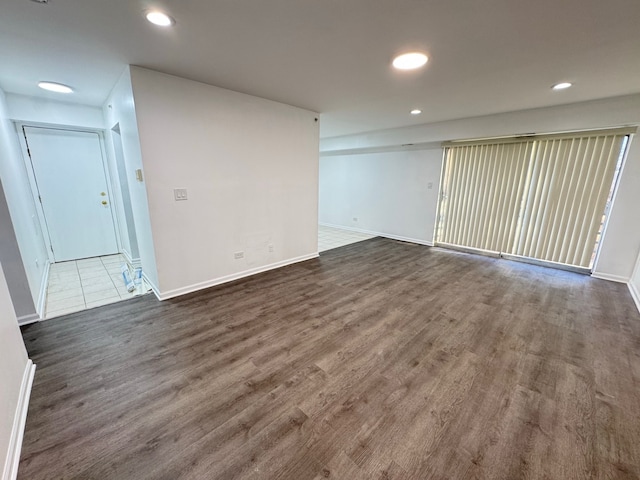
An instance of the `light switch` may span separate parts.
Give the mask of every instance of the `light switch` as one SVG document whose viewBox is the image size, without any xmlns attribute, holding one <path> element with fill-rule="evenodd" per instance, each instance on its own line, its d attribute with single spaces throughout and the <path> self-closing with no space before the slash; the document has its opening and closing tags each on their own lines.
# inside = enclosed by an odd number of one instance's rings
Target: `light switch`
<svg viewBox="0 0 640 480">
<path fill-rule="evenodd" d="M 174 189 L 174 195 L 175 201 L 187 200 L 187 189 Z"/>
</svg>

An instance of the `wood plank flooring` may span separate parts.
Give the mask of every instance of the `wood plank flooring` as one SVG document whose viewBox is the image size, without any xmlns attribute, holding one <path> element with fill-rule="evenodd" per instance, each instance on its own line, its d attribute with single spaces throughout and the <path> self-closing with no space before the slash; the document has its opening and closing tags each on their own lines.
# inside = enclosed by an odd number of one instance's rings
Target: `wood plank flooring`
<svg viewBox="0 0 640 480">
<path fill-rule="evenodd" d="M 316 259 L 161 303 L 149 296 L 28 326 L 22 330 L 30 356 L 37 364 L 19 471 L 20 479 L 289 479 L 293 480 L 556 479 L 640 479 L 640 317 L 625 286 L 566 272 L 376 238 L 328 252 Z"/>
</svg>

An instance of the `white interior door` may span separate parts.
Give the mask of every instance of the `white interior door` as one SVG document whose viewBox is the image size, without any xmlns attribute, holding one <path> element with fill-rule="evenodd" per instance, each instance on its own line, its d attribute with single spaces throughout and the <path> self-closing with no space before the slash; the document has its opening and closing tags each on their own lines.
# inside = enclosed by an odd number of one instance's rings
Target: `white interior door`
<svg viewBox="0 0 640 480">
<path fill-rule="evenodd" d="M 104 165 L 100 139 L 97 133 L 24 126 L 24 129 L 36 183 L 55 260 L 57 262 L 117 253 L 118 251 L 112 211 Z"/>
</svg>

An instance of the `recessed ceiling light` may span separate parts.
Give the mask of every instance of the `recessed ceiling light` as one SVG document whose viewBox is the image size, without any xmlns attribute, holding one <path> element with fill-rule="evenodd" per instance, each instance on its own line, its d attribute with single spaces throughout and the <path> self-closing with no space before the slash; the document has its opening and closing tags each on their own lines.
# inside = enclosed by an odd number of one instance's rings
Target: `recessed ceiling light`
<svg viewBox="0 0 640 480">
<path fill-rule="evenodd" d="M 46 90 L 58 93 L 72 93 L 73 89 L 66 85 L 54 82 L 42 81 L 38 83 L 39 87 Z"/>
<path fill-rule="evenodd" d="M 157 11 L 150 11 L 146 13 L 146 19 L 150 22 L 158 26 L 170 26 L 175 24 L 175 20 L 171 17 L 163 12 Z"/>
<path fill-rule="evenodd" d="M 409 70 L 419 68 L 423 66 L 428 62 L 428 58 L 425 54 L 418 52 L 409 52 L 395 57 L 392 64 L 396 69 L 405 70 Z"/>
<path fill-rule="evenodd" d="M 566 89 L 572 86 L 572 83 L 567 82 L 564 82 L 560 83 L 553 85 L 552 89 L 555 90 L 561 90 Z"/>
<path fill-rule="evenodd" d="M 422 113 L 422 110 L 418 109 L 414 109 L 409 112 L 413 115 L 418 115 Z"/>
</svg>

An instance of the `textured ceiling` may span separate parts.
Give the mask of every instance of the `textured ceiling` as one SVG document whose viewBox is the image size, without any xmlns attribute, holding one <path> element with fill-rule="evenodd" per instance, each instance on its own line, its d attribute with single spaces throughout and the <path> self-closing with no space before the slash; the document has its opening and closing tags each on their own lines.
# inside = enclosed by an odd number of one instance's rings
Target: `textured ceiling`
<svg viewBox="0 0 640 480">
<path fill-rule="evenodd" d="M 324 137 L 601 98 L 640 92 L 640 1 L 636 0 L 464 0 L 167 0 L 156 2 L 133 0 L 86 1 L 52 0 L 46 6 L 27 0 L 5 0 L 0 7 L 0 86 L 7 92 L 40 96 L 100 106 L 126 64 L 133 64 L 321 112 L 321 133 Z M 432 60 L 420 72 L 396 72 L 390 68 L 391 59 L 397 53 L 414 49 L 426 51 Z M 160 29 L 145 21 L 142 11 L 153 6 L 166 9 L 178 22 L 171 29 Z M 45 79 L 70 84 L 78 91 L 72 98 L 41 92 L 34 84 Z M 558 81 L 574 81 L 575 87 L 557 93 L 549 88 Z M 408 115 L 411 108 L 422 108 L 421 116 Z"/>
</svg>

